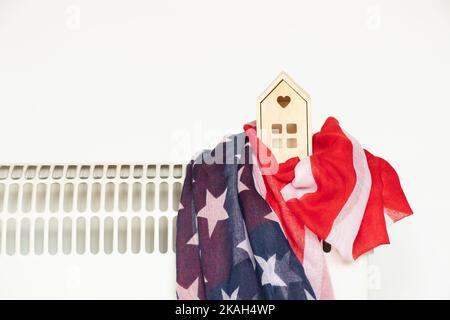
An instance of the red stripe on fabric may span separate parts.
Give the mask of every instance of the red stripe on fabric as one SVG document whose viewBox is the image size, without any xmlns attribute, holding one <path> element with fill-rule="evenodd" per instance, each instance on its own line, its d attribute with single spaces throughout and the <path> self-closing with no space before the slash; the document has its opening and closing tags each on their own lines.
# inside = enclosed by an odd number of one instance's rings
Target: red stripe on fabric
<svg viewBox="0 0 450 320">
<path fill-rule="evenodd" d="M 326 239 L 333 225 L 335 219 L 343 207 L 354 188 L 356 181 L 356 175 L 353 165 L 353 147 L 351 142 L 346 136 L 339 126 L 337 120 L 333 118 L 328 118 L 322 128 L 320 132 L 315 134 L 313 138 L 313 153 L 310 157 L 312 173 L 314 177 L 317 187 L 317 192 L 304 195 L 301 199 L 295 199 L 288 201 L 288 206 L 292 212 L 298 213 L 306 226 L 321 239 Z"/>
<path fill-rule="evenodd" d="M 303 261 L 304 247 L 304 229 L 305 225 L 321 239 L 326 239 L 336 218 L 354 189 L 356 182 L 356 175 L 353 163 L 353 147 L 352 143 L 341 129 L 337 120 L 331 117 L 326 120 L 320 131 L 313 136 L 313 153 L 310 157 L 312 173 L 317 186 L 317 192 L 304 194 L 300 199 L 291 199 L 285 202 L 280 190 L 294 179 L 295 167 L 300 160 L 296 157 L 278 165 L 279 171 L 272 174 L 262 174 L 267 191 L 266 200 L 278 216 L 290 244 L 299 259 Z M 398 176 L 394 169 L 384 160 L 365 151 L 372 180 L 372 185 L 369 197 L 359 231 L 353 246 L 353 257 L 355 258 L 381 244 L 389 243 L 384 214 L 384 208 L 394 222 L 413 213 L 402 190 Z M 257 138 L 255 122 L 244 127 L 254 150 L 263 150 L 264 154 L 256 152 L 259 161 L 269 154 L 270 161 L 276 161 L 268 148 Z M 302 234 L 297 230 L 303 230 Z"/>
<path fill-rule="evenodd" d="M 386 208 L 390 208 L 386 212 L 400 212 L 403 214 L 391 217 L 394 222 L 412 214 L 412 211 L 401 187 L 399 179 L 397 174 L 390 164 L 383 159 L 375 156 L 365 150 L 365 152 L 372 178 L 372 186 L 369 198 L 359 231 L 353 246 L 353 258 L 356 259 L 363 254 L 380 245 L 386 244 L 390 244 L 384 213 Z"/>
</svg>

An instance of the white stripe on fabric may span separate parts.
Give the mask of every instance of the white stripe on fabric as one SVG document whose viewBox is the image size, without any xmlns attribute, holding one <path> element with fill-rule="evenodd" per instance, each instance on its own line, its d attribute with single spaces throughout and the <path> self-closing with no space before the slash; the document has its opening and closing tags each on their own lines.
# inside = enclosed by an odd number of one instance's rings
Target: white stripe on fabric
<svg viewBox="0 0 450 320">
<path fill-rule="evenodd" d="M 327 270 L 326 266 L 326 262 L 322 248 L 322 245 L 317 236 L 305 226 L 305 234 L 304 253 L 303 266 L 305 273 L 307 277 L 310 282 L 315 294 L 316 299 L 320 300 L 322 296 L 323 280 L 324 278 L 327 279 L 323 274 L 324 271 Z"/>
<path fill-rule="evenodd" d="M 255 188 L 260 195 L 265 199 L 266 199 L 267 190 L 266 189 L 261 170 L 259 167 L 258 161 L 252 149 L 251 151 L 253 168 L 252 173 L 255 186 Z"/>
<path fill-rule="evenodd" d="M 365 212 L 371 188 L 372 182 L 371 176 L 366 156 L 363 149 L 358 142 L 348 133 L 344 132 L 352 143 L 353 147 L 353 165 L 356 175 L 356 183 L 352 192 L 347 201 L 334 221 L 332 228 L 326 240 L 336 249 L 345 260 L 353 261 L 353 244 L 360 228 L 361 222 Z"/>
<path fill-rule="evenodd" d="M 313 176 L 311 166 L 311 162 L 309 157 L 306 157 L 297 164 L 295 168 L 295 176 L 292 182 L 288 184 L 282 188 L 281 193 L 285 201 L 287 201 L 294 198 L 299 199 L 305 195 L 309 193 L 313 193 L 317 191 L 317 185 Z"/>
<path fill-rule="evenodd" d="M 331 281 L 328 271 L 322 245 L 317 236 L 305 226 L 305 236 L 304 243 L 303 260 L 302 264 L 306 275 L 312 287 L 317 299 L 325 298 L 326 299 L 334 299 L 334 296 Z M 309 188 L 304 187 L 309 191 L 302 194 L 304 194 L 317 191 L 317 186 L 312 175 L 311 166 L 309 158 L 305 158 L 299 163 L 304 162 L 302 166 L 297 165 L 295 176 L 303 176 L 296 185 L 302 185 L 302 180 L 309 181 Z M 265 199 L 267 192 L 259 165 L 252 151 L 253 169 L 253 178 L 257 192 Z M 280 222 L 280 227 L 284 234 L 286 233 Z M 302 172 L 297 173 L 297 169 Z M 307 176 L 309 172 L 310 177 Z M 308 159 L 308 161 L 303 160 Z"/>
</svg>

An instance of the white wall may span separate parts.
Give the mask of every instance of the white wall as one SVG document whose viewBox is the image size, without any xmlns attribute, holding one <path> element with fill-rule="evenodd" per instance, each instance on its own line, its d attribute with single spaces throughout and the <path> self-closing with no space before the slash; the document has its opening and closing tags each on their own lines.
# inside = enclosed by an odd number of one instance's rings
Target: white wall
<svg viewBox="0 0 450 320">
<path fill-rule="evenodd" d="M 446 234 L 450 226 L 450 152 L 448 148 L 450 105 L 450 1 L 425 1 L 351 0 L 341 1 L 255 0 L 251 1 L 171 0 L 162 1 L 126 0 L 0 0 L 0 112 L 1 162 L 141 162 L 179 160 L 185 161 L 201 147 L 211 147 L 226 133 L 240 131 L 243 123 L 254 118 L 256 97 L 281 70 L 285 70 L 311 94 L 313 105 L 313 129 L 318 130 L 327 116 L 332 115 L 368 149 L 390 161 L 398 171 L 415 214 L 392 228 L 392 245 L 377 250 L 371 259 L 380 276 L 380 289 L 371 291 L 374 298 L 450 298 L 450 249 Z"/>
</svg>

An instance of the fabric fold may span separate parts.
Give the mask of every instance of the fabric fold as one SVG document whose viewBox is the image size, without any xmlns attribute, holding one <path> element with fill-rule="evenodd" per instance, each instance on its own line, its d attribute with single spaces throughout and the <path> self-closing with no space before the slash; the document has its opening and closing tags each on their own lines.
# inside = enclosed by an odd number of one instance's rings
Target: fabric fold
<svg viewBox="0 0 450 320">
<path fill-rule="evenodd" d="M 244 133 L 229 138 L 212 150 L 205 151 L 188 165 L 177 220 L 176 258 L 177 266 L 177 295 L 179 299 L 203 299 L 216 300 L 239 299 L 277 300 L 284 299 L 315 299 L 314 291 L 305 274 L 302 265 L 290 247 L 281 227 L 277 216 L 257 190 L 254 181 L 254 170 L 250 160 L 252 153 Z"/>
<path fill-rule="evenodd" d="M 387 225 L 410 215 L 412 211 L 403 192 L 397 173 L 388 162 L 362 148 L 358 141 L 342 129 L 336 119 L 328 118 L 319 132 L 313 136 L 313 154 L 303 159 L 292 158 L 283 163 L 277 163 L 269 148 L 257 138 L 255 122 L 244 125 L 244 133 L 228 137 L 213 150 L 206 150 L 188 164 L 178 215 L 176 248 L 177 252 L 177 294 L 179 299 L 334 299 L 331 281 L 322 247 L 323 239 L 331 244 L 345 260 L 353 260 L 380 245 L 389 243 Z"/>
<path fill-rule="evenodd" d="M 380 245 L 389 243 L 386 219 L 393 223 L 413 213 L 402 190 L 397 173 L 384 159 L 377 157 L 361 147 L 357 140 L 343 130 L 336 119 L 329 117 L 319 132 L 313 136 L 313 154 L 303 159 L 293 158 L 278 164 L 266 146 L 257 138 L 255 122 L 245 125 L 244 129 L 254 150 L 258 153 L 256 157 L 265 167 L 276 168 L 277 171 L 262 172 L 266 200 L 278 215 L 283 229 L 290 244 L 299 259 L 302 263 L 318 299 L 327 299 L 333 296 L 331 282 L 318 241 L 325 240 L 333 246 L 345 260 L 352 260 Z"/>
</svg>

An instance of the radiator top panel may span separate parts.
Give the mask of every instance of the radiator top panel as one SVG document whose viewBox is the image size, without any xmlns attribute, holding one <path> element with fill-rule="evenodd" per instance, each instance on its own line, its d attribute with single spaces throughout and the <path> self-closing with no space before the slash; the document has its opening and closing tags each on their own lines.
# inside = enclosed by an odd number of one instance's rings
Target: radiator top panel
<svg viewBox="0 0 450 320">
<path fill-rule="evenodd" d="M 180 164 L 67 165 L 0 165 L 0 255 L 17 255 L 98 254 L 145 254 L 174 252 L 176 216 L 181 192 L 185 166 Z"/>
</svg>

